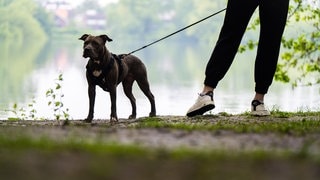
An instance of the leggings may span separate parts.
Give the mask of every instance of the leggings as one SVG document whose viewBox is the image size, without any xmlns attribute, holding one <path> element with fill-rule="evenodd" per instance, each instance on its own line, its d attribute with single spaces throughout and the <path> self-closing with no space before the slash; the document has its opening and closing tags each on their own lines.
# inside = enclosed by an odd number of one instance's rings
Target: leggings
<svg viewBox="0 0 320 180">
<path fill-rule="evenodd" d="M 239 47 L 240 43 L 249 21 L 256 8 L 259 7 L 260 27 L 260 33 L 255 62 L 255 68 L 254 72 L 255 82 L 255 92 L 262 94 L 266 94 L 272 82 L 276 69 L 279 53 L 282 35 L 286 24 L 289 2 L 289 0 L 228 0 L 227 8 L 223 25 L 217 42 L 206 67 L 204 84 L 213 88 L 215 88 L 220 80 L 225 76 L 233 61 Z"/>
</svg>

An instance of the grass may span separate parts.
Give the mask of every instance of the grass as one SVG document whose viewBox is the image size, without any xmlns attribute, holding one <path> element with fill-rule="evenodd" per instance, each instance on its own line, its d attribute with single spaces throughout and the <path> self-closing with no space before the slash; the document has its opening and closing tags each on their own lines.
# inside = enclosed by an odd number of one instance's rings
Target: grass
<svg viewBox="0 0 320 180">
<path fill-rule="evenodd" d="M 171 150 L 159 149 L 148 149 L 133 145 L 123 145 L 115 143 L 106 144 L 98 141 L 94 142 L 88 141 L 78 141 L 74 139 L 70 139 L 62 141 L 56 141 L 46 138 L 41 138 L 37 140 L 29 137 L 18 137 L 20 138 L 11 139 L 0 137 L 0 175 L 1 179 L 104 179 L 130 179 L 134 180 L 147 179 L 191 180 L 204 179 L 272 179 L 276 178 L 281 179 L 316 179 L 319 174 L 320 162 L 319 158 L 311 157 L 306 154 L 285 152 L 272 152 L 256 150 L 248 152 L 202 150 L 198 151 L 183 148 Z"/>
<path fill-rule="evenodd" d="M 317 179 L 320 175 L 320 158 L 319 153 L 309 153 L 312 147 L 320 148 L 317 146 L 312 146 L 315 138 L 320 134 L 320 112 L 300 112 L 294 113 L 273 111 L 271 117 L 252 117 L 246 113 L 239 115 L 222 114 L 216 115 L 200 116 L 192 118 L 182 117 L 163 117 L 141 118 L 134 121 L 123 120 L 118 124 L 110 124 L 105 121 L 100 124 L 86 124 L 82 122 L 73 121 L 67 126 L 63 127 L 54 123 L 45 122 L 41 126 L 41 121 L 8 121 L 0 123 L 0 179 L 116 179 L 154 179 L 183 180 L 212 179 L 312 179 Z M 176 130 L 189 131 L 208 131 L 213 132 L 226 131 L 230 132 L 235 136 L 242 134 L 258 134 L 262 135 L 272 133 L 276 134 L 279 138 L 284 135 L 299 139 L 304 138 L 305 145 L 297 151 L 251 149 L 247 150 L 223 149 L 191 149 L 187 147 L 182 147 L 173 149 L 157 148 L 152 147 L 148 148 L 137 144 L 123 144 L 112 141 L 105 141 L 105 137 L 113 134 L 109 132 L 120 128 L 139 129 L 168 129 L 168 132 Z"/>
<path fill-rule="evenodd" d="M 238 133 L 275 133 L 282 134 L 303 135 L 307 133 L 320 133 L 320 113 L 318 112 L 299 113 L 279 112 L 272 112 L 272 116 L 268 117 L 254 117 L 244 114 L 237 116 L 227 115 L 223 115 L 225 118 L 222 119 L 217 116 L 200 116 L 193 118 L 188 119 L 188 118 L 172 121 L 165 121 L 161 118 L 157 117 L 147 118 L 142 118 L 140 122 L 132 126 L 134 128 L 165 128 L 185 130 L 189 131 L 198 130 L 214 131 L 225 130 L 232 131 Z M 293 119 L 292 117 L 298 117 Z"/>
<path fill-rule="evenodd" d="M 48 138 L 43 137 L 39 139 L 35 139 L 30 137 L 8 138 L 3 138 L 3 135 L 0 139 L 0 143 L 1 151 L 9 150 L 13 152 L 34 151 L 40 151 L 48 153 L 69 152 L 78 152 L 87 153 L 98 156 L 101 155 L 106 155 L 114 157 L 129 158 L 143 158 L 151 160 L 156 159 L 174 159 L 172 160 L 191 159 L 213 160 L 222 159 L 240 159 L 244 160 L 248 159 L 255 160 L 263 160 L 272 158 L 279 159 L 305 159 L 312 158 L 312 161 L 320 164 L 320 157 L 314 156 L 310 157 L 305 152 L 301 151 L 296 153 L 294 152 L 281 151 L 277 152 L 272 152 L 261 150 L 244 151 L 234 152 L 236 151 L 229 152 L 222 150 L 195 150 L 182 147 L 180 148 L 170 150 L 159 148 L 150 148 L 150 149 L 136 145 L 126 145 L 113 142 L 106 143 L 104 142 L 85 140 L 79 141 L 72 138 L 62 141 L 58 141 Z"/>
<path fill-rule="evenodd" d="M 230 159 L 243 159 L 260 160 L 272 158 L 279 159 L 288 159 L 313 158 L 312 161 L 320 163 L 320 157 L 314 156 L 309 156 L 307 152 L 305 152 L 303 148 L 298 152 L 289 152 L 285 151 L 273 152 L 260 150 L 240 151 L 233 151 L 229 152 L 224 150 L 208 150 L 204 149 L 200 150 L 196 150 L 183 147 L 169 150 L 160 148 L 150 148 L 150 149 L 137 145 L 131 144 L 127 145 L 114 142 L 107 142 L 103 141 L 98 138 L 93 139 L 80 137 L 76 138 L 77 134 L 72 134 L 68 135 L 64 138 L 51 138 L 45 135 L 39 134 L 39 137 L 34 137 L 28 133 L 21 133 L 12 131 L 13 129 L 2 128 L 0 134 L 0 150 L 8 150 L 18 152 L 38 150 L 49 153 L 68 152 L 79 152 L 100 155 L 102 154 L 115 157 L 136 158 L 157 159 L 161 159 L 163 158 L 176 160 L 181 159 L 201 159 L 205 160 Z M 18 129 L 16 130 L 21 130 L 24 128 Z"/>
<path fill-rule="evenodd" d="M 176 180 L 229 179 L 302 179 L 316 179 L 319 174 L 317 170 L 319 167 L 319 163 L 305 158 L 276 156 L 267 156 L 262 153 L 248 154 L 239 154 L 235 155 L 214 153 L 205 154 L 201 153 L 196 154 L 193 152 L 189 153 L 181 152 L 168 153 L 164 151 L 159 151 L 141 156 L 132 156 L 127 154 L 120 156 L 108 153 L 101 154 L 94 154 L 81 151 L 69 151 L 61 150 L 55 153 L 51 153 L 35 150 L 27 150 L 22 152 L 12 151 L 1 151 L 0 158 L 0 175 L 1 179 L 81 179 L 126 179 L 137 180 L 152 179 L 156 180 L 161 179 Z"/>
</svg>

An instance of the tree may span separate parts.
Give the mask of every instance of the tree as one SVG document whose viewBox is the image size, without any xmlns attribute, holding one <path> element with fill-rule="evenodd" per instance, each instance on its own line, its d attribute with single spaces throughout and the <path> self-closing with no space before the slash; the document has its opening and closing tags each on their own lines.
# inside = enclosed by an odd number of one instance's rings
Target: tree
<svg viewBox="0 0 320 180">
<path fill-rule="evenodd" d="M 147 0 L 136 1 L 128 0 L 121 0 L 116 4 L 107 6 L 106 10 L 107 16 L 106 14 L 108 20 L 107 24 L 108 32 L 109 30 L 116 36 L 121 36 L 122 39 L 134 40 L 136 41 L 140 40 L 144 41 L 144 39 L 149 39 L 153 36 L 156 29 L 160 27 L 159 23 L 160 23 L 158 14 L 160 9 L 156 7 L 160 4 L 163 4 L 163 1 L 151 0 L 153 1 Z M 121 35 L 118 33 L 121 32 Z"/>
<path fill-rule="evenodd" d="M 34 16 L 37 9 L 36 3 L 32 1 L 26 0 L 15 0 L 11 1 L 5 0 L 0 0 L 0 15 L 1 13 L 0 20 L 0 39 L 4 40 L 9 39 L 14 39 L 21 44 L 24 40 L 29 39 L 35 39 L 42 40 L 46 38 L 46 35 L 37 19 Z"/>
<path fill-rule="evenodd" d="M 320 84 L 320 13 L 319 2 L 315 0 L 311 1 L 298 0 L 294 0 L 289 9 L 286 31 L 282 39 L 282 44 L 283 50 L 281 53 L 275 76 L 275 80 L 286 83 L 291 83 L 295 87 L 299 85 L 311 85 Z M 240 52 L 255 48 L 257 44 L 255 41 L 249 40 L 239 48 Z M 248 27 L 248 31 L 254 31 L 259 24 L 259 20 L 258 18 Z"/>
<path fill-rule="evenodd" d="M 191 24 L 207 16 L 224 8 L 225 4 L 221 4 L 221 1 L 201 1 L 201 3 L 197 0 L 188 1 L 180 2 L 177 7 L 177 11 L 178 19 L 175 19 L 178 23 L 179 19 L 183 19 L 184 26 Z M 191 38 L 197 42 L 208 45 L 214 36 L 219 32 L 219 28 L 223 20 L 223 15 L 218 15 L 200 23 L 195 26 L 190 28 L 185 32 L 187 37 Z M 180 7 L 182 6 L 188 6 L 186 7 Z"/>
<path fill-rule="evenodd" d="M 119 0 L 119 2 L 115 4 L 109 5 L 105 8 L 106 14 L 108 21 L 107 29 L 116 36 L 121 36 L 122 39 L 133 39 L 137 41 L 149 42 L 155 40 L 186 26 L 219 10 L 225 5 L 222 1 L 214 2 L 208 0 L 199 2 L 195 0 L 186 1 L 182 0 L 164 0 L 160 1 L 156 0 L 143 0 L 139 1 L 123 0 Z M 193 27 L 176 35 L 177 40 L 183 42 L 188 41 L 206 43 L 207 37 L 212 37 L 213 34 L 217 33 L 217 26 L 221 23 L 222 15 L 219 19 L 203 22 L 201 26 Z M 203 28 L 208 26 L 211 28 Z"/>
</svg>

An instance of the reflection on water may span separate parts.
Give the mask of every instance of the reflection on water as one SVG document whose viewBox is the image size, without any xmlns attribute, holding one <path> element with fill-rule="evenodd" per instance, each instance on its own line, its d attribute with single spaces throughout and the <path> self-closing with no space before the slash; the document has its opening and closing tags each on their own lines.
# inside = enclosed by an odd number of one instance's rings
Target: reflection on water
<svg viewBox="0 0 320 180">
<path fill-rule="evenodd" d="M 76 40 L 72 42 L 66 42 L 60 41 L 51 43 L 46 46 L 35 46 L 31 44 L 19 48 L 26 49 L 13 52 L 2 44 L 0 46 L 1 51 L 7 50 L 0 54 L 2 64 L 0 69 L 1 97 L 0 106 L 1 110 L 0 119 L 6 119 L 10 115 L 2 110 L 8 109 L 15 101 L 26 105 L 34 95 L 36 99 L 37 117 L 53 118 L 52 110 L 47 107 L 46 90 L 55 86 L 54 81 L 62 71 L 64 78 L 62 85 L 64 96 L 63 102 L 70 110 L 70 114 L 73 119 L 81 119 L 86 117 L 88 110 L 87 83 L 85 77 L 85 69 L 86 61 L 82 56 L 81 43 Z M 211 51 L 211 47 L 201 47 L 182 44 L 176 44 L 168 41 L 136 53 L 146 64 L 152 91 L 155 96 L 158 115 L 185 115 L 186 111 L 194 102 L 202 87 L 203 75 L 206 63 Z M 253 62 L 254 52 L 239 55 L 226 76 L 221 82 L 215 92 L 216 109 L 210 113 L 226 112 L 231 113 L 241 113 L 249 110 L 254 88 L 253 81 Z M 266 97 L 266 103 L 271 109 L 274 105 L 284 111 L 311 110 L 319 110 L 319 87 L 300 87 L 292 90 L 290 85 L 274 83 Z M 95 118 L 109 119 L 110 111 L 110 104 L 109 95 L 97 87 Z M 150 113 L 150 105 L 147 99 L 141 92 L 135 84 L 134 92 L 137 102 L 137 117 L 146 116 Z M 120 84 L 117 98 L 118 114 L 119 118 L 127 118 L 131 112 L 130 101 L 125 97 Z M 119 44 L 110 44 L 109 49 L 115 53 L 125 53 Z M 133 47 L 130 51 L 137 47 Z"/>
</svg>

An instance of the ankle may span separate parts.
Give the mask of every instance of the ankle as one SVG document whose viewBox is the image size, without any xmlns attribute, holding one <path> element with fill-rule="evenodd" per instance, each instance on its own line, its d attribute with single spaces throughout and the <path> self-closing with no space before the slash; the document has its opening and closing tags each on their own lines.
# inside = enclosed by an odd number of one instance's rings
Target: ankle
<svg viewBox="0 0 320 180">
<path fill-rule="evenodd" d="M 213 91 L 208 91 L 206 92 L 201 92 L 200 95 L 202 96 L 206 95 L 213 96 Z"/>
<path fill-rule="evenodd" d="M 263 103 L 264 101 L 264 94 L 256 93 L 253 99 L 254 100 L 256 100 Z"/>
<path fill-rule="evenodd" d="M 203 89 L 201 94 L 207 94 L 209 92 L 213 92 L 214 90 L 215 89 L 209 86 L 207 86 L 205 85 Z"/>
</svg>

